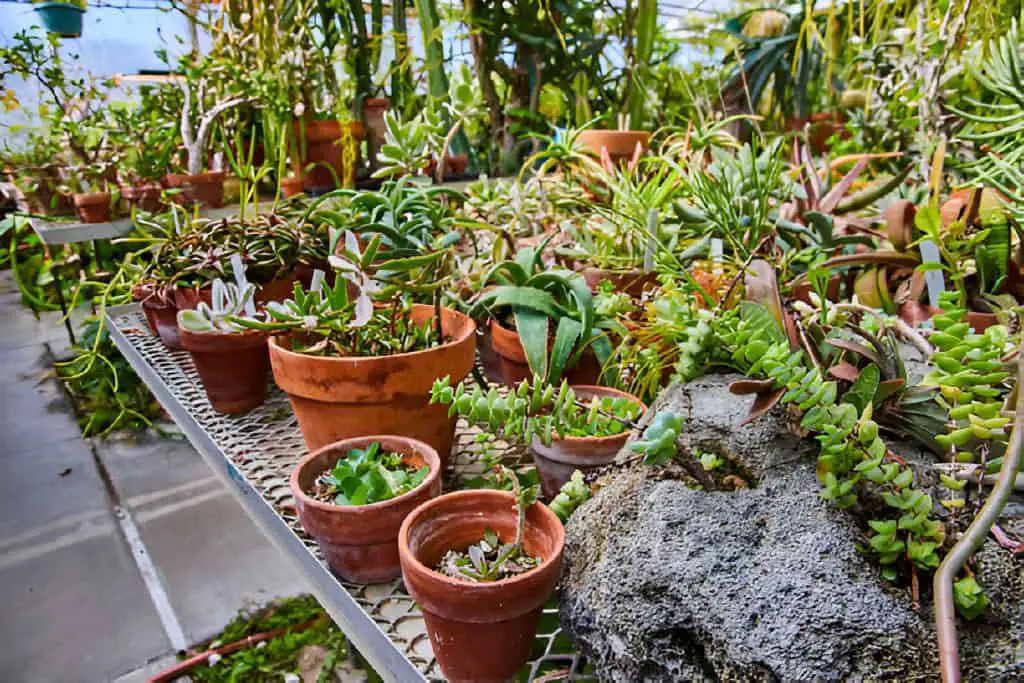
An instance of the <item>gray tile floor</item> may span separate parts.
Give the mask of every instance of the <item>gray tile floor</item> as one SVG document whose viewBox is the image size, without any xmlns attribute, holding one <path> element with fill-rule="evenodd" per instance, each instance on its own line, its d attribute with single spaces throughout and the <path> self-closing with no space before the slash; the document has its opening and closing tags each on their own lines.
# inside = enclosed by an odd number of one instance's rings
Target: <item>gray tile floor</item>
<svg viewBox="0 0 1024 683">
<path fill-rule="evenodd" d="M 39 319 L 20 305 L 18 292 L 8 273 L 0 274 L 0 606 L 0 681 L 11 683 L 139 682 L 173 662 L 174 642 L 182 633 L 188 645 L 211 636 L 244 606 L 308 590 L 290 563 L 267 541 L 187 442 L 149 437 L 130 440 L 82 441 L 68 400 L 48 369 L 49 345 L 62 349 L 67 340 L 57 315 Z M 124 516 L 138 533 L 155 573 L 146 582 L 125 533 Z M 163 614 L 157 607 L 160 592 L 168 598 Z"/>
</svg>

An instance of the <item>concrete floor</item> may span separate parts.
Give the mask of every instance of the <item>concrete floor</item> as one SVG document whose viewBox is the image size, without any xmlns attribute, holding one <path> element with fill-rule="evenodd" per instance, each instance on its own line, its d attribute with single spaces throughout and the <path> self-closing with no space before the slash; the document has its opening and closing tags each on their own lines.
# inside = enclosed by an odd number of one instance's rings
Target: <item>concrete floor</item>
<svg viewBox="0 0 1024 683">
<path fill-rule="evenodd" d="M 264 537 L 187 442 L 150 437 L 88 442 L 81 439 L 68 399 L 49 371 L 50 346 L 63 347 L 67 339 L 56 315 L 39 320 L 20 304 L 18 292 L 8 273 L 0 274 L 0 606 L 0 681 L 7 683 L 141 681 L 173 662 L 175 650 L 212 636 L 243 607 L 308 590 L 289 562 Z"/>
</svg>

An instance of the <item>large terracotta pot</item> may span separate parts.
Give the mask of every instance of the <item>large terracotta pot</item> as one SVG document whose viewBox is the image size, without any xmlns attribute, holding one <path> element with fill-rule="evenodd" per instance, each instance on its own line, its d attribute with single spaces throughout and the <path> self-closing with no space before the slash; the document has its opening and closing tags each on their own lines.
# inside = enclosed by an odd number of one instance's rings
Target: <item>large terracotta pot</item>
<svg viewBox="0 0 1024 683">
<path fill-rule="evenodd" d="M 551 500 L 556 496 L 564 484 L 568 482 L 575 470 L 579 470 L 585 474 L 613 463 L 617 455 L 625 445 L 631 433 L 627 430 L 619 434 L 601 437 L 591 436 L 569 436 L 562 438 L 552 437 L 551 445 L 545 445 L 535 437 L 531 446 L 533 457 L 540 478 L 545 500 Z M 594 397 L 624 397 L 642 410 L 646 408 L 640 399 L 627 393 L 611 388 L 595 386 L 574 386 L 573 389 L 577 397 L 585 402 Z"/>
<path fill-rule="evenodd" d="M 78 212 L 80 220 L 84 223 L 105 223 L 111 220 L 111 192 L 94 192 L 92 193 L 77 193 L 73 195 L 74 204 Z"/>
<path fill-rule="evenodd" d="M 141 303 L 151 330 L 170 349 L 180 351 L 181 347 L 177 316 L 177 311 L 195 309 L 200 301 L 210 302 L 210 290 L 174 287 L 169 292 L 157 293 L 150 284 L 144 283 L 135 287 L 132 292 L 135 299 Z"/>
<path fill-rule="evenodd" d="M 608 155 L 613 162 L 627 162 L 633 157 L 637 144 L 641 147 L 642 153 L 647 151 L 650 139 L 652 133 L 646 131 L 595 129 L 589 129 L 581 132 L 577 139 L 580 144 L 597 155 L 601 155 L 602 149 L 607 150 Z"/>
<path fill-rule="evenodd" d="M 206 172 L 195 175 L 181 174 L 167 174 L 166 179 L 166 185 L 170 188 L 182 188 L 182 191 L 174 196 L 175 203 L 186 206 L 197 202 L 206 207 L 217 208 L 223 206 L 225 173 L 221 171 Z"/>
<path fill-rule="evenodd" d="M 514 385 L 533 376 L 517 331 L 508 329 L 492 318 L 489 326 L 491 346 L 498 359 L 498 366 L 504 385 Z M 601 368 L 592 351 L 588 349 L 583 354 L 577 364 L 563 372 L 563 376 L 570 384 L 591 385 L 596 384 L 600 378 Z"/>
<path fill-rule="evenodd" d="M 319 357 L 290 351 L 288 339 L 273 337 L 269 345 L 272 368 L 276 382 L 289 396 L 307 446 L 312 451 L 341 439 L 376 434 L 395 434 L 421 440 L 436 449 L 445 463 L 454 439 L 455 417 L 449 417 L 447 405 L 429 405 L 430 391 L 435 380 L 448 376 L 453 384 L 460 382 L 470 371 L 474 362 L 475 322 L 455 310 L 442 308 L 442 329 L 449 342 L 426 350 L 378 357 Z M 418 325 L 430 324 L 433 318 L 433 307 L 416 303 L 411 320 Z"/>
<path fill-rule="evenodd" d="M 389 99 L 385 97 L 371 98 L 364 101 L 364 116 L 366 124 L 366 133 L 368 153 L 371 160 L 376 164 L 377 153 L 384 142 L 386 133 L 386 127 L 384 115 L 388 108 L 390 103 Z"/>
<path fill-rule="evenodd" d="M 523 544 L 527 554 L 542 558 L 539 566 L 520 575 L 492 583 L 476 583 L 458 580 L 432 570 L 448 550 L 463 550 L 482 538 L 486 529 L 493 529 L 505 544 L 514 541 L 516 525 L 516 510 L 512 493 L 490 490 L 471 490 L 448 494 L 424 503 L 406 518 L 399 535 L 399 547 L 404 583 L 422 611 L 435 657 L 448 680 L 481 683 L 506 681 L 515 675 L 530 656 L 542 607 L 559 580 L 565 534 L 561 522 L 544 504 L 536 503 L 527 511 Z"/>
<path fill-rule="evenodd" d="M 191 332 L 179 325 L 179 340 L 182 347 L 190 353 L 207 395 L 215 410 L 226 414 L 242 413 L 262 405 L 265 401 L 269 360 L 267 349 L 267 334 L 256 329 L 233 333 L 225 332 L 213 332 L 199 333 Z"/>
<path fill-rule="evenodd" d="M 294 174 L 286 177 L 281 180 L 281 191 L 283 197 L 288 198 L 301 194 L 304 190 L 304 178 L 300 175 L 295 175 Z"/>
<path fill-rule="evenodd" d="M 441 493 L 441 460 L 435 449 L 418 440 L 390 435 L 371 435 L 343 440 L 328 445 L 303 458 L 291 473 L 290 486 L 299 518 L 304 530 L 317 541 L 330 568 L 344 580 L 360 584 L 380 583 L 390 581 L 402 575 L 397 540 L 402 523 L 412 510 Z M 374 442 L 379 442 L 383 450 L 402 454 L 404 463 L 416 468 L 429 466 L 429 474 L 414 490 L 389 500 L 361 506 L 343 506 L 321 502 L 308 494 L 319 476 L 330 469 L 352 449 L 365 447 Z"/>
<path fill-rule="evenodd" d="M 335 119 L 322 120 L 307 118 L 293 124 L 294 132 L 299 143 L 299 149 L 302 150 L 301 136 L 305 135 L 305 148 L 306 154 L 295 174 L 304 176 L 304 188 L 308 191 L 331 189 L 337 187 L 339 181 L 346 186 L 353 186 L 355 181 L 355 173 L 359 158 L 359 142 L 365 138 L 365 127 L 358 121 L 346 122 L 349 132 L 356 143 L 354 163 L 347 168 L 344 162 L 344 151 L 340 142 L 342 138 L 342 123 Z"/>
<path fill-rule="evenodd" d="M 609 281 L 617 292 L 623 292 L 635 298 L 640 297 L 645 290 L 655 288 L 658 283 L 657 273 L 652 271 L 630 270 L 618 271 L 596 268 L 586 268 L 580 271 L 587 284 L 596 293 L 602 282 Z"/>
</svg>

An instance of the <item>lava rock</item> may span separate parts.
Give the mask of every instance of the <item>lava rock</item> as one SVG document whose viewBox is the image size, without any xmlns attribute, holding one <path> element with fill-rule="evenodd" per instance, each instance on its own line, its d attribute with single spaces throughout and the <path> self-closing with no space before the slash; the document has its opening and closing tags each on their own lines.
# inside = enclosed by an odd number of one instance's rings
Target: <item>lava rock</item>
<svg viewBox="0 0 1024 683">
<path fill-rule="evenodd" d="M 651 478 L 657 471 L 634 462 L 608 478 L 596 495 L 576 512 L 567 527 L 561 602 L 562 623 L 605 681 L 932 679 L 939 673 L 930 598 L 920 611 L 913 608 L 908 592 L 888 585 L 873 560 L 857 551 L 865 536 L 851 515 L 820 499 L 815 470 L 816 443 L 793 435 L 780 408 L 741 428 L 753 399 L 729 394 L 728 385 L 740 376 L 717 375 L 666 390 L 652 408 L 675 410 L 685 417 L 685 445 L 739 459 L 757 482 L 752 488 L 726 492 L 695 491 L 681 481 Z M 1019 639 L 1024 623 L 1022 566 L 989 542 L 978 575 L 993 597 L 995 617 L 982 624 L 960 625 L 964 681 L 1012 676 L 1019 666 Z M 986 564 L 998 565 L 999 571 L 983 571 Z M 989 576 L 1000 586 L 988 586 Z"/>
</svg>

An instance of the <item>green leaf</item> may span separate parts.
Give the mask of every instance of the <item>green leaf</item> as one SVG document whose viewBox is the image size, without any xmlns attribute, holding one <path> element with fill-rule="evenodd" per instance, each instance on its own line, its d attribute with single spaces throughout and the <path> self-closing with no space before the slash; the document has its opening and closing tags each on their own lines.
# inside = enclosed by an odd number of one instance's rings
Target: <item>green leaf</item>
<svg viewBox="0 0 1024 683">
<path fill-rule="evenodd" d="M 547 381 L 552 384 L 556 383 L 561 377 L 567 362 L 572 354 L 577 341 L 580 337 L 583 326 L 577 321 L 566 317 L 559 319 L 554 341 L 551 351 Z"/>
<path fill-rule="evenodd" d="M 516 307 L 514 313 L 517 331 L 526 356 L 529 367 L 534 375 L 543 378 L 548 377 L 548 357 L 547 352 L 549 317 L 535 310 Z"/>
</svg>

